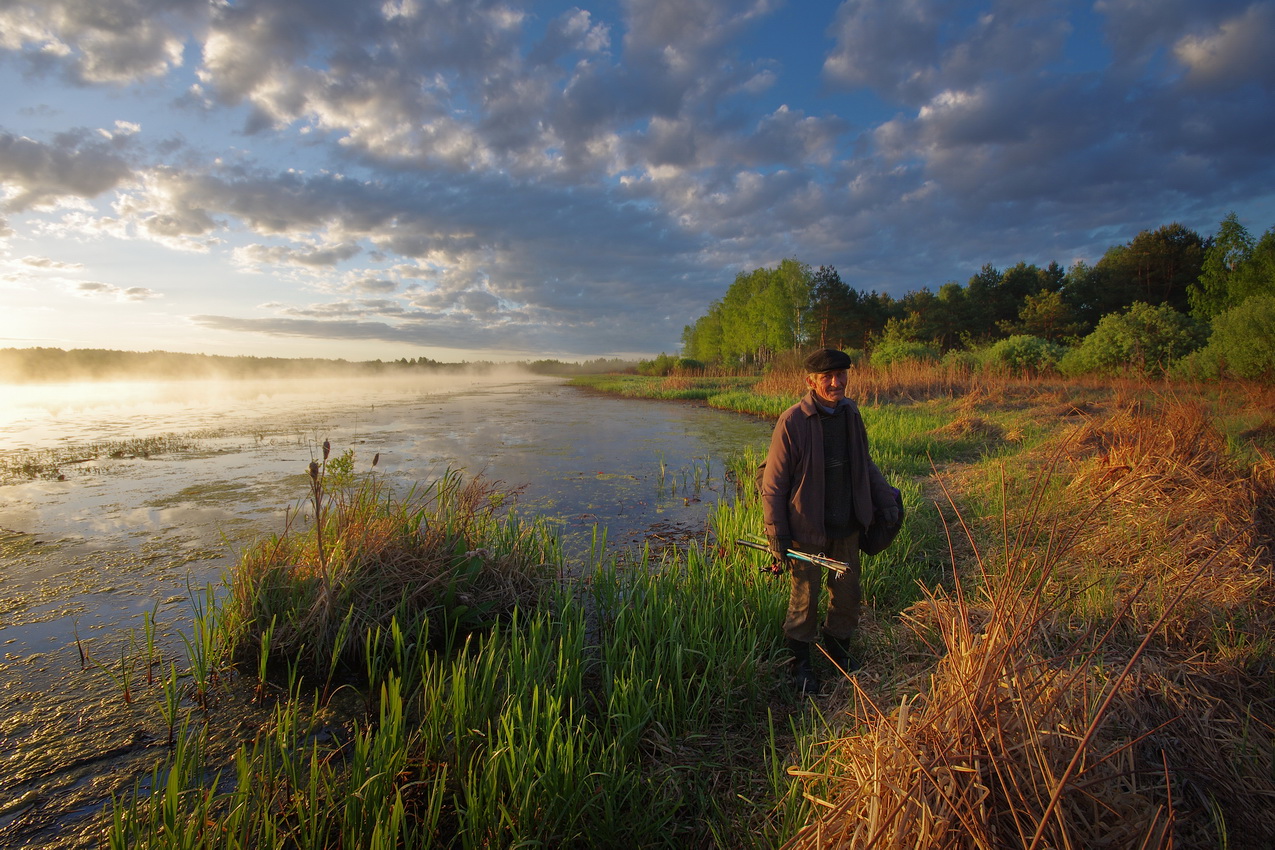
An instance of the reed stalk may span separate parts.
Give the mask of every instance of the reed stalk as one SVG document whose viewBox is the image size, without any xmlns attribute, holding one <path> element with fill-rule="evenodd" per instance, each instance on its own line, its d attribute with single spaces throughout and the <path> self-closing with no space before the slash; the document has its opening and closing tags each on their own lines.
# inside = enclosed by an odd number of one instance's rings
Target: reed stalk
<svg viewBox="0 0 1275 850">
<path fill-rule="evenodd" d="M 210 690 L 219 669 L 219 650 L 216 636 L 215 613 L 215 587 L 210 584 L 205 586 L 203 602 L 188 584 L 189 597 L 192 605 L 193 615 L 191 623 L 192 635 L 187 635 L 185 631 L 178 632 L 186 649 L 190 673 L 192 677 L 196 702 L 207 712 Z"/>
<path fill-rule="evenodd" d="M 145 656 L 144 665 L 146 672 L 146 680 L 148 688 L 154 684 L 154 667 L 158 662 L 158 655 L 156 649 L 158 601 L 156 601 L 151 610 L 143 613 L 143 629 L 145 648 Z"/>
<path fill-rule="evenodd" d="M 176 742 L 176 730 L 181 720 L 181 692 L 180 681 L 175 662 L 170 662 L 169 674 L 161 680 L 161 689 L 158 699 L 159 710 L 167 728 L 167 745 L 171 750 Z"/>
</svg>

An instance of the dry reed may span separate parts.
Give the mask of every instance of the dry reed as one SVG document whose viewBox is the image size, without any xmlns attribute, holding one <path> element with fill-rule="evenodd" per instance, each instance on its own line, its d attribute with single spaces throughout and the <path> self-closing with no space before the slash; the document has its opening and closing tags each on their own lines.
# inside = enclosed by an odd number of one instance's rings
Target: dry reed
<svg viewBox="0 0 1275 850">
<path fill-rule="evenodd" d="M 1007 494 L 999 529 L 965 528 L 972 560 L 979 580 L 958 583 L 952 595 L 936 591 L 903 614 L 916 646 L 938 658 L 923 681 L 912 682 L 911 694 L 881 707 L 856 680 L 845 736 L 830 743 L 821 762 L 795 774 L 835 792 L 815 804 L 819 812 L 789 843 L 790 848 L 1209 847 L 1275 846 L 1275 827 L 1265 815 L 1275 794 L 1275 695 L 1270 683 L 1270 653 L 1275 632 L 1269 522 L 1275 472 L 1268 461 L 1245 471 L 1229 460 L 1224 441 L 1198 406 L 1167 402 L 1157 408 L 1126 404 L 1106 422 L 1087 421 L 1052 447 L 1030 494 Z M 974 542 L 1003 536 L 986 558 Z"/>
<path fill-rule="evenodd" d="M 1064 386 L 1070 395 L 1089 386 L 1086 382 L 1022 377 L 992 370 L 976 370 L 964 365 L 907 361 L 876 368 L 865 361 L 851 365 L 849 370 L 848 395 L 865 404 L 906 403 L 937 399 L 961 399 L 963 403 L 999 401 L 1018 399 L 1036 400 L 1043 394 L 1064 392 L 1059 388 Z M 756 384 L 755 391 L 762 394 L 795 397 L 804 392 L 804 372 L 798 364 L 771 368 Z"/>
<path fill-rule="evenodd" d="M 1268 459 L 1244 470 L 1230 458 L 1225 439 L 1212 425 L 1203 406 L 1174 402 L 1158 406 L 1142 404 L 1125 407 L 1106 419 L 1086 421 L 1063 439 L 1069 453 L 1071 478 L 1058 510 L 1074 510 L 1095 498 L 1103 500 L 1103 515 L 1096 520 L 1114 533 L 1084 535 L 1066 569 L 1074 586 L 1101 578 L 1111 583 L 1117 597 L 1127 595 L 1140 585 L 1149 584 L 1129 623 L 1140 630 L 1162 613 L 1164 601 L 1206 559 L 1211 565 L 1168 616 L 1166 637 L 1189 650 L 1204 649 L 1217 628 L 1238 613 L 1268 630 L 1275 604 L 1269 529 L 1262 529 L 1258 521 L 1262 505 L 1270 502 L 1273 464 Z"/>
</svg>

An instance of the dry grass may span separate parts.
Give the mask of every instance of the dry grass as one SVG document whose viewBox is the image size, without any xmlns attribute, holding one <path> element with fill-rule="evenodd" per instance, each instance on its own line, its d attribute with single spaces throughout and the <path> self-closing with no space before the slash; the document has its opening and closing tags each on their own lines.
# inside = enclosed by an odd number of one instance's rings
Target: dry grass
<svg viewBox="0 0 1275 850">
<path fill-rule="evenodd" d="M 996 423 L 977 415 L 963 415 L 954 419 L 947 425 L 935 432 L 936 436 L 951 438 L 963 438 L 972 437 L 985 444 L 992 445 L 1002 442 L 1007 438 L 1006 430 Z"/>
<path fill-rule="evenodd" d="M 1081 535 L 1064 571 L 1072 586 L 1082 586 L 1101 579 L 1112 582 L 1113 596 L 1120 599 L 1144 587 L 1129 624 L 1139 631 L 1167 612 L 1164 639 L 1191 651 L 1206 650 L 1216 629 L 1239 618 L 1260 624 L 1263 634 L 1275 622 L 1267 612 L 1274 612 L 1270 525 L 1260 522 L 1262 506 L 1270 504 L 1275 466 L 1269 459 L 1244 470 L 1231 459 L 1225 439 L 1212 425 L 1205 409 L 1197 404 L 1173 403 L 1161 406 L 1133 405 L 1103 420 L 1085 422 L 1064 438 L 1060 449 L 1068 453 L 1069 482 L 1059 510 L 1077 512 L 1099 499 L 1102 504 L 1093 522 L 1110 532 Z M 1183 599 L 1166 612 L 1166 603 L 1206 560 L 1209 566 L 1187 589 Z"/>
<path fill-rule="evenodd" d="M 1112 381 L 1073 380 L 1060 378 L 1036 378 L 1018 377 L 1000 372 L 973 370 L 964 366 L 914 362 L 903 362 L 880 368 L 861 362 L 850 367 L 848 395 L 865 404 L 906 403 L 938 399 L 959 399 L 963 405 L 992 404 L 1011 406 L 1024 403 L 1037 405 L 1052 397 L 1059 404 L 1085 404 L 1084 397 L 1089 394 L 1110 394 Z M 756 384 L 755 391 L 766 395 L 795 396 L 804 386 L 804 372 L 799 366 L 773 367 Z"/>
<path fill-rule="evenodd" d="M 1236 465 L 1203 406 L 1173 402 L 1132 403 L 1125 397 L 1106 420 L 1086 420 L 1065 431 L 1034 463 L 1045 471 L 1021 493 L 1006 493 L 998 528 L 969 527 L 954 535 L 978 576 L 950 594 L 935 592 L 903 614 L 912 636 L 900 642 L 899 656 L 931 655 L 924 674 L 875 702 L 857 683 L 846 727 L 855 732 L 830 743 L 822 762 L 802 774 L 835 790 L 789 844 L 791 848 L 858 847 L 1244 847 L 1275 847 L 1275 826 L 1267 816 L 1275 791 L 1275 692 L 1270 680 L 1275 614 L 1271 545 L 1275 468 L 1267 459 L 1248 469 Z"/>
</svg>

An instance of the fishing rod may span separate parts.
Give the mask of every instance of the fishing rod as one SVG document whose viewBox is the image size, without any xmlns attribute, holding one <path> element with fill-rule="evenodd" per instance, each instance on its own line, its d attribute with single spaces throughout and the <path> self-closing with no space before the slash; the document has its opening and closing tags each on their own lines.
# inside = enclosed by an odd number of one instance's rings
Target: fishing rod
<svg viewBox="0 0 1275 850">
<path fill-rule="evenodd" d="M 849 568 L 846 563 L 829 558 L 821 554 L 814 555 L 789 548 L 786 557 L 827 568 L 840 575 Z M 752 540 L 744 539 L 736 539 L 735 543 L 744 546 L 766 552 L 771 553 L 769 545 Z"/>
</svg>

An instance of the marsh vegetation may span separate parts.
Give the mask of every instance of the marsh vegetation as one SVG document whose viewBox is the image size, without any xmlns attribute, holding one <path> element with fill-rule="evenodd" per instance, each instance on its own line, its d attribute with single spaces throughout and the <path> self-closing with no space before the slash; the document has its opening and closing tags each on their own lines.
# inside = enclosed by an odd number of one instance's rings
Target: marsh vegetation
<svg viewBox="0 0 1275 850">
<path fill-rule="evenodd" d="M 761 525 L 747 486 L 763 446 L 745 446 L 721 463 L 740 496 L 715 503 L 702 534 L 679 545 L 617 554 L 602 545 L 564 581 L 553 528 L 520 513 L 493 483 L 448 473 L 406 495 L 385 489 L 374 466 L 339 468 L 322 456 L 284 528 L 244 553 L 222 594 L 208 597 L 179 656 L 155 657 L 143 636 L 116 669 L 133 671 L 127 690 L 169 742 L 152 770 L 117 800 L 102 828 L 108 846 L 313 847 L 669 846 L 734 847 L 1269 846 L 1275 838 L 1266 812 L 1275 784 L 1271 539 L 1275 531 L 1274 397 L 1262 386 L 1020 380 L 930 367 L 860 368 L 853 375 L 879 465 L 904 493 L 910 520 L 893 547 L 865 563 L 864 669 L 815 701 L 793 697 L 783 674 L 779 631 L 787 585 L 762 571 L 764 556 L 732 543 Z M 597 391 L 678 398 L 769 416 L 793 401 L 799 375 L 772 373 L 764 379 L 614 376 L 590 381 Z"/>
</svg>

